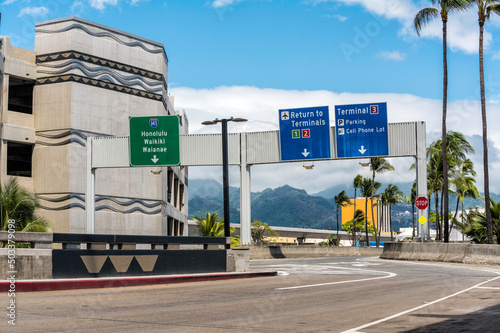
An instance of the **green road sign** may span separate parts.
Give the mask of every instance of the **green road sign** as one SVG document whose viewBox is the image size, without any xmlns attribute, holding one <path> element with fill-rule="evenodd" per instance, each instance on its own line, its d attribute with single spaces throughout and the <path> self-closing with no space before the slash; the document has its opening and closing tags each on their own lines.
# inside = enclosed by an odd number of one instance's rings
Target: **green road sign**
<svg viewBox="0 0 500 333">
<path fill-rule="evenodd" d="M 179 140 L 179 115 L 173 116 L 129 117 L 130 133 L 129 140 L 130 146 L 130 166 L 153 166 L 176 165 L 180 165 Z"/>
</svg>

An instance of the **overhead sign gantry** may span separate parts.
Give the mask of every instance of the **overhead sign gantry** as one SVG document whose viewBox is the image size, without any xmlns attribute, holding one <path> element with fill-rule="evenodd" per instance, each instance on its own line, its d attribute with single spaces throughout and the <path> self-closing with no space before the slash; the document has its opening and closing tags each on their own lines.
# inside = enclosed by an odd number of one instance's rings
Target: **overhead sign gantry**
<svg viewBox="0 0 500 333">
<path fill-rule="evenodd" d="M 280 133 L 276 131 L 240 133 L 231 133 L 228 138 L 229 154 L 229 165 L 240 165 L 240 192 L 241 240 L 243 244 L 249 244 L 251 240 L 251 227 L 250 168 L 254 165 L 284 162 L 280 150 Z M 97 137 L 87 137 L 87 189 L 86 194 L 87 232 L 92 234 L 94 229 L 95 185 L 94 173 L 96 168 L 122 167 L 130 167 L 130 150 L 128 137 L 103 138 Z M 426 137 L 425 122 L 408 122 L 407 123 L 385 124 L 388 140 L 388 152 L 375 150 L 380 156 L 395 157 L 416 157 L 417 191 L 418 197 L 427 195 Z M 221 142 L 221 134 L 203 134 L 201 135 L 181 135 L 179 139 L 180 145 L 180 166 L 199 166 L 222 165 Z M 419 236 L 423 239 L 428 237 L 427 229 L 425 225 L 428 214 L 428 208 L 418 210 L 419 221 L 425 221 L 419 229 Z M 332 149 L 329 160 L 335 160 L 344 158 L 338 155 Z M 310 157 L 311 160 L 317 160 L 330 155 L 326 153 L 317 157 Z M 368 144 L 363 149 L 367 150 L 362 156 L 374 154 L 373 150 L 368 153 Z M 329 129 L 332 133 L 337 131 L 340 125 Z M 336 136 L 331 137 L 335 147 Z M 305 151 L 299 147 L 298 155 Z M 375 127 L 383 128 L 383 123 Z M 307 128 L 296 128 L 301 131 Z M 293 133 L 289 133 L 291 137 L 293 141 Z M 149 159 L 155 159 L 153 154 Z M 366 139 L 370 140 L 371 135 Z"/>
</svg>

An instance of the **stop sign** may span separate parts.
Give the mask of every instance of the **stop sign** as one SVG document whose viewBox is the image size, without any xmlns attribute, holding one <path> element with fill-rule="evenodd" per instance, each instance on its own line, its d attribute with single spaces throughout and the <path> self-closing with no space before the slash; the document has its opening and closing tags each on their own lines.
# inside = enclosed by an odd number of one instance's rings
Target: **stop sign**
<svg viewBox="0 0 500 333">
<path fill-rule="evenodd" d="M 416 201 L 416 206 L 417 208 L 422 210 L 427 208 L 429 204 L 429 202 L 427 198 L 422 196 L 420 197 L 418 197 Z"/>
</svg>

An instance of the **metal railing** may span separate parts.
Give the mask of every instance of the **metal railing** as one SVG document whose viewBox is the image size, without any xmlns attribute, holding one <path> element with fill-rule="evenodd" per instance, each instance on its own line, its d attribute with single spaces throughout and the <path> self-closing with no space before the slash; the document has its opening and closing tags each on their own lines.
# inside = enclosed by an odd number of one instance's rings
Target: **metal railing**
<svg viewBox="0 0 500 333">
<path fill-rule="evenodd" d="M 28 243 L 30 248 L 39 249 L 49 249 L 54 248 L 53 244 L 62 244 L 62 249 L 95 249 L 124 250 L 139 250 L 143 249 L 148 250 L 169 250 L 182 248 L 187 249 L 191 246 L 207 249 L 218 249 L 220 245 L 230 244 L 231 240 L 224 237 L 161 236 L 131 235 L 86 234 L 54 233 L 17 232 L 14 235 L 16 243 Z M 0 231 L 0 241 L 3 245 L 9 240 L 7 231 Z"/>
</svg>

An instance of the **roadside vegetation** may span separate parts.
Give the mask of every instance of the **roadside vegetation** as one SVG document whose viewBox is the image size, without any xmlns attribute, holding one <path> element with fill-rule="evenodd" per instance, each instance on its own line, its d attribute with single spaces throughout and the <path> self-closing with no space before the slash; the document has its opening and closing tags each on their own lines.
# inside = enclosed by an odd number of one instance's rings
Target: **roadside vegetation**
<svg viewBox="0 0 500 333">
<path fill-rule="evenodd" d="M 204 217 L 193 217 L 197 224 L 198 224 L 197 229 L 198 236 L 205 237 L 224 237 L 224 219 L 219 219 L 219 214 L 207 212 Z M 231 235 L 231 247 L 237 247 L 240 242 L 239 236 L 235 235 Z M 235 229 L 231 227 L 230 229 L 231 233 L 234 233 Z"/>
<path fill-rule="evenodd" d="M 15 230 L 21 232 L 51 232 L 51 223 L 47 219 L 35 215 L 35 211 L 40 205 L 38 199 L 33 193 L 26 190 L 18 184 L 17 178 L 11 178 L 8 182 L 0 188 L 0 214 L 1 218 L 0 223 L 0 229 L 4 231 L 8 230 L 8 221 L 15 220 Z"/>
</svg>

